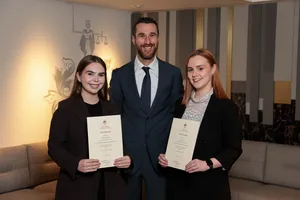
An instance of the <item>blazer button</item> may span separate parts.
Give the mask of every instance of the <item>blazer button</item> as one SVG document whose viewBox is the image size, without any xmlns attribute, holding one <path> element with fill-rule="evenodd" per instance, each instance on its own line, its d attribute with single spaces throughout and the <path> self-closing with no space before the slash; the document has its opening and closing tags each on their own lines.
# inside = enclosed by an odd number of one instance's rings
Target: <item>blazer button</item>
<svg viewBox="0 0 300 200">
<path fill-rule="evenodd" d="M 203 140 L 203 144 L 207 144 L 207 141 L 205 140 Z"/>
</svg>

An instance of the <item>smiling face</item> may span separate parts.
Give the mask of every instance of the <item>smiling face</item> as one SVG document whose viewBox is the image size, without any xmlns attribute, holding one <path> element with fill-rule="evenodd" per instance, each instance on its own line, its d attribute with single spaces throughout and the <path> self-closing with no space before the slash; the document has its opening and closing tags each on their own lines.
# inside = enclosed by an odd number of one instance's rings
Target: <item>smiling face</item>
<svg viewBox="0 0 300 200">
<path fill-rule="evenodd" d="M 132 36 L 132 41 L 135 46 L 136 46 L 137 52 L 141 62 L 143 62 L 143 60 L 153 60 L 158 47 L 158 33 L 156 25 L 152 23 L 138 23 L 136 27 L 136 32 L 134 36 Z"/>
<path fill-rule="evenodd" d="M 95 63 L 97 62 L 89 64 L 85 67 L 81 74 L 77 73 L 76 75 L 79 82 L 81 82 L 82 86 L 82 88 L 81 92 L 82 96 L 93 96 L 98 95 L 99 89 L 100 91 L 103 87 L 105 83 L 105 70 L 103 66 L 99 63 Z"/>
<path fill-rule="evenodd" d="M 195 90 L 197 96 L 202 96 L 202 94 L 206 94 L 212 87 L 212 77 L 216 70 L 216 65 L 211 66 L 207 59 L 199 55 L 197 55 L 190 58 L 187 65 L 187 76 L 189 81 Z"/>
</svg>

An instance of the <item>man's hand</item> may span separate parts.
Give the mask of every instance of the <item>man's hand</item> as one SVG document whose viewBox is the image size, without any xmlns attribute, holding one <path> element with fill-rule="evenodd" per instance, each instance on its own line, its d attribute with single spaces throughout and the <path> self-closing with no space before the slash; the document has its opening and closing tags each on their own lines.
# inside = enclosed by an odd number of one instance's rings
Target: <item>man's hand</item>
<svg viewBox="0 0 300 200">
<path fill-rule="evenodd" d="M 165 154 L 160 154 L 158 158 L 159 162 L 160 165 L 165 168 L 168 167 L 168 161 L 165 156 Z"/>
</svg>

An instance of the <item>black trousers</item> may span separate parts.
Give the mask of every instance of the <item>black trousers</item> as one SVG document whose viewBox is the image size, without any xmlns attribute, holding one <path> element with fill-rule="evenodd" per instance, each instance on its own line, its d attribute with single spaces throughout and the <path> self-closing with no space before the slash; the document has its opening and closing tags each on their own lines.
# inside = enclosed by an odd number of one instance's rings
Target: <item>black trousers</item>
<svg viewBox="0 0 300 200">
<path fill-rule="evenodd" d="M 145 185 L 146 197 L 147 200 L 166 200 L 166 180 L 164 176 L 158 174 L 155 170 L 152 164 L 148 153 L 146 147 L 145 148 L 142 153 L 143 153 L 143 160 L 140 168 L 137 173 L 131 176 L 127 177 L 126 178 L 126 200 L 141 200 L 142 196 L 142 182 L 144 181 Z"/>
</svg>

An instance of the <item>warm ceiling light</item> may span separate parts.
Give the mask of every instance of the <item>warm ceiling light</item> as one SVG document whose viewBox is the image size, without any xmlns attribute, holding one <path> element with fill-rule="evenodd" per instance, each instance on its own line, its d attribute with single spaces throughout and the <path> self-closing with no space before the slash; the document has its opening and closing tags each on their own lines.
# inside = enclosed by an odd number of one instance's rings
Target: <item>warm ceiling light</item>
<svg viewBox="0 0 300 200">
<path fill-rule="evenodd" d="M 138 4 L 134 6 L 137 8 L 141 8 L 145 5 L 142 4 Z"/>
<path fill-rule="evenodd" d="M 269 2 L 273 0 L 245 0 L 245 1 L 254 3 L 257 2 Z"/>
</svg>

